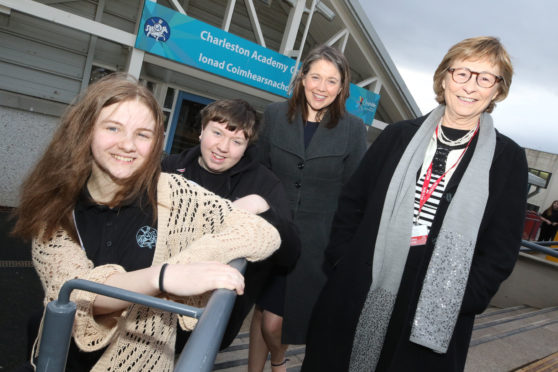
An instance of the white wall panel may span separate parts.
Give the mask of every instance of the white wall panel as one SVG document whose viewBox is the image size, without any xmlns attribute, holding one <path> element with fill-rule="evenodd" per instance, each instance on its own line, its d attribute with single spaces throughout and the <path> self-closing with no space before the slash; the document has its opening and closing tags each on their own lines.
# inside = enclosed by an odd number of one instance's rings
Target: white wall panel
<svg viewBox="0 0 558 372">
<path fill-rule="evenodd" d="M 20 185 L 29 171 L 41 155 L 52 137 L 58 122 L 58 118 L 8 108 L 0 107 L 0 159 L 0 172 L 2 176 L 0 182 L 0 205 L 13 207 L 17 206 Z"/>
<path fill-rule="evenodd" d="M 8 91 L 59 102 L 68 103 L 79 93 L 81 82 L 82 81 L 59 76 L 55 76 L 51 73 L 27 68 L 23 66 L 5 63 L 0 61 L 0 89 Z"/>
</svg>

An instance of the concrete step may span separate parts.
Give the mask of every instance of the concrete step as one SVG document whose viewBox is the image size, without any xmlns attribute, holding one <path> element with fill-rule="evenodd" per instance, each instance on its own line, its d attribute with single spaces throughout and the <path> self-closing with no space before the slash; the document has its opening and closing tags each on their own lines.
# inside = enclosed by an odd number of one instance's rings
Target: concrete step
<svg viewBox="0 0 558 372">
<path fill-rule="evenodd" d="M 503 372 L 514 370 L 558 351 L 558 307 L 539 309 L 526 306 L 518 306 L 513 308 L 501 309 L 492 308 L 477 317 L 470 345 L 465 371 L 470 372 Z M 558 371 L 558 369 L 545 369 L 545 371 Z"/>
<path fill-rule="evenodd" d="M 521 306 L 510 307 L 506 308 L 490 307 L 483 313 L 479 315 L 475 319 L 475 325 L 476 325 L 491 321 L 496 318 L 500 317 L 504 314 L 511 315 L 520 314 L 532 311 L 533 308 L 526 305 L 519 305 Z"/>
<path fill-rule="evenodd" d="M 517 306 L 504 309 L 490 308 L 476 319 L 465 369 L 466 372 L 507 372 L 513 370 L 527 372 L 558 371 L 558 357 L 555 365 L 553 360 L 545 360 L 545 365 L 541 362 L 536 369 L 522 370 L 517 368 L 524 368 L 545 357 L 558 351 L 558 307 L 539 309 L 527 306 Z M 248 332 L 248 321 L 231 346 L 218 354 L 213 371 L 222 372 L 243 372 L 247 370 L 249 337 Z M 304 346 L 291 345 L 287 352 L 288 361 L 287 372 L 299 372 L 304 356 Z M 268 362 L 263 372 L 270 372 L 271 368 Z"/>
<path fill-rule="evenodd" d="M 245 320 L 237 336 L 228 348 L 222 351 L 217 355 L 214 366 L 213 371 L 222 372 L 247 372 L 248 366 L 249 329 L 252 316 L 252 311 Z M 305 345 L 290 345 L 285 356 L 289 359 L 287 363 L 287 372 L 299 372 L 301 367 L 304 356 Z M 268 360 L 263 372 L 271 372 L 271 368 L 268 356 Z"/>
<path fill-rule="evenodd" d="M 526 366 L 514 370 L 514 372 L 545 372 L 558 371 L 558 352 L 553 354 L 532 363 Z"/>
<path fill-rule="evenodd" d="M 473 334 L 470 346 L 475 346 L 492 340 L 498 338 L 508 337 L 514 334 L 523 332 L 549 324 L 558 321 L 558 306 L 557 307 L 542 309 L 529 308 L 520 312 L 508 313 L 503 313 L 496 316 L 489 320 L 485 318 L 479 323 L 475 322 Z"/>
<path fill-rule="evenodd" d="M 216 359 L 213 371 L 226 372 L 238 372 L 247 370 L 249 337 L 247 332 L 239 334 L 231 346 L 219 353 Z M 304 355 L 304 345 L 291 345 L 288 349 L 286 355 L 289 360 L 287 363 L 287 372 L 295 372 L 299 371 Z M 272 371 L 269 362 L 268 362 L 263 372 Z"/>
</svg>

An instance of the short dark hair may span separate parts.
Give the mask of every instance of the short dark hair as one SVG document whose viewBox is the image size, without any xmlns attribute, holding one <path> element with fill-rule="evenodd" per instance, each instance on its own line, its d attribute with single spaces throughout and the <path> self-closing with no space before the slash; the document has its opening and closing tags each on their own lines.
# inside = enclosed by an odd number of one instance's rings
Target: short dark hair
<svg viewBox="0 0 558 372">
<path fill-rule="evenodd" d="M 241 130 L 245 133 L 245 138 L 251 143 L 256 140 L 260 124 L 258 119 L 256 110 L 247 102 L 241 99 L 228 99 L 224 100 L 218 100 L 209 104 L 200 111 L 201 117 L 202 131 L 206 127 L 209 121 L 214 121 L 222 124 L 227 123 L 226 129 L 232 131 Z"/>
</svg>

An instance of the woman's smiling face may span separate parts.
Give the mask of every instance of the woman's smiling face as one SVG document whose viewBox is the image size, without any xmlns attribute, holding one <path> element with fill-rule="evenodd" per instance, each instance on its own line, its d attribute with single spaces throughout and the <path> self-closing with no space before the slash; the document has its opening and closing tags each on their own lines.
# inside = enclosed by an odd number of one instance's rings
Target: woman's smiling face
<svg viewBox="0 0 558 372">
<path fill-rule="evenodd" d="M 453 80 L 452 73 L 448 71 L 442 83 L 444 90 L 444 95 L 446 106 L 446 117 L 450 120 L 449 124 L 444 121 L 445 125 L 458 127 L 462 129 L 469 129 L 476 126 L 481 114 L 485 111 L 488 106 L 498 95 L 498 83 L 489 88 L 480 87 L 477 82 L 477 75 L 473 74 L 467 82 L 463 83 L 458 83 Z M 488 72 L 497 76 L 501 75 L 500 74 L 499 68 L 494 64 L 484 59 L 478 60 L 457 60 L 452 63 L 451 68 L 466 68 L 473 72 Z"/>
<path fill-rule="evenodd" d="M 340 72 L 334 64 L 323 58 L 312 63 L 309 70 L 303 78 L 302 82 L 307 103 L 308 115 L 307 121 L 315 121 L 317 112 L 333 103 L 336 98 L 341 91 L 342 85 Z"/>
</svg>

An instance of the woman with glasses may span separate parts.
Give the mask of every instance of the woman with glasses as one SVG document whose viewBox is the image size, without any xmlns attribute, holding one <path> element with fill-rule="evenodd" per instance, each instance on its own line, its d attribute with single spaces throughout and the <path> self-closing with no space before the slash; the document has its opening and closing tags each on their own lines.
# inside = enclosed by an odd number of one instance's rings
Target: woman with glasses
<svg viewBox="0 0 558 372">
<path fill-rule="evenodd" d="M 527 193 L 527 165 L 524 150 L 507 137 L 495 130 L 490 113 L 508 94 L 513 72 L 509 56 L 497 38 L 477 37 L 464 40 L 450 48 L 435 72 L 434 89 L 439 106 L 426 116 L 388 126 L 370 148 L 358 168 L 341 193 L 326 257 L 330 275 L 314 309 L 302 371 L 463 371 L 475 316 L 484 311 L 501 283 L 512 271 L 520 246 Z"/>
</svg>

